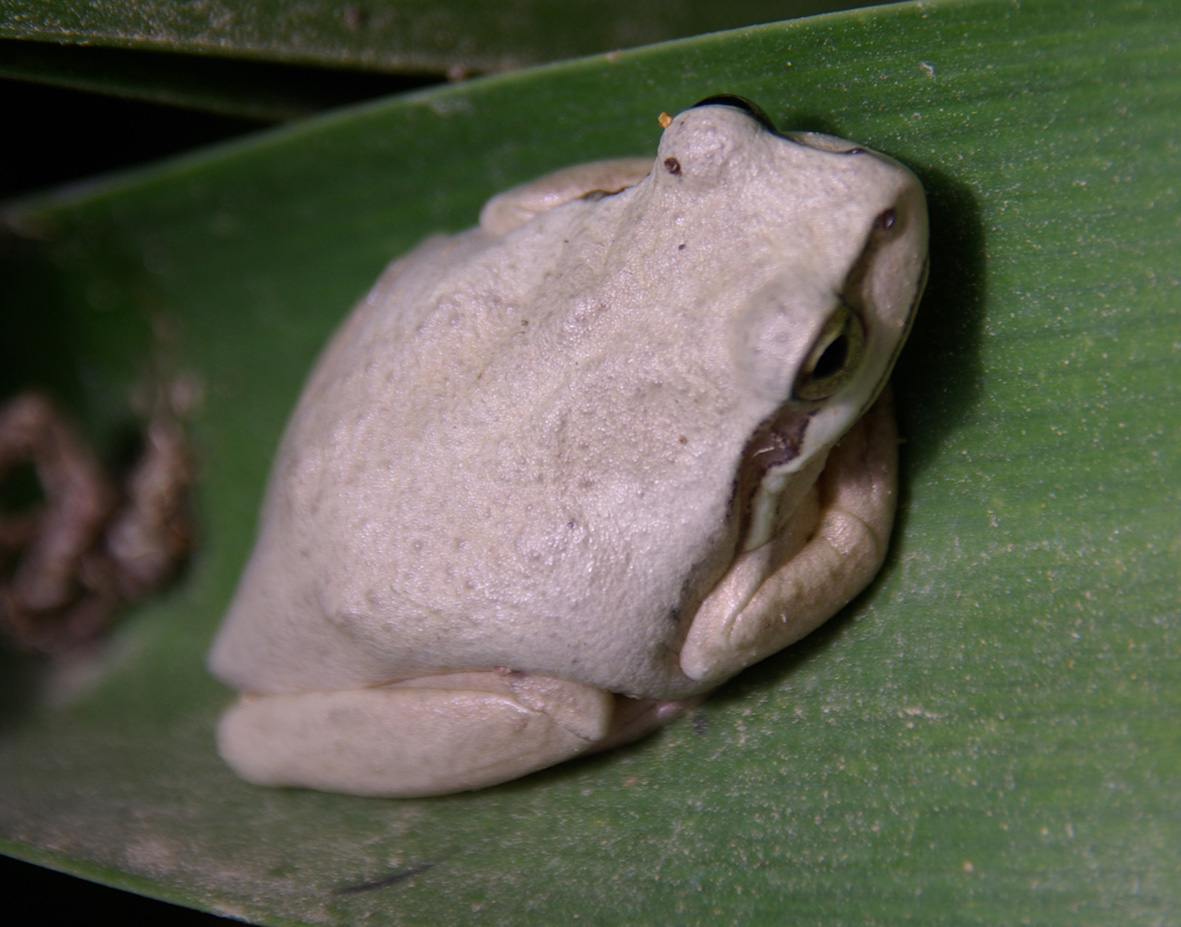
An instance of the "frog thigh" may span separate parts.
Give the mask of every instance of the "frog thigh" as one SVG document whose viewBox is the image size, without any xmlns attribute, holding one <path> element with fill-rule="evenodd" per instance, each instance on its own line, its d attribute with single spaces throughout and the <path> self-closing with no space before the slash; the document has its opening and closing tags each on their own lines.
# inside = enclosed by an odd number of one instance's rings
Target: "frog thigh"
<svg viewBox="0 0 1181 927">
<path fill-rule="evenodd" d="M 892 401 L 888 390 L 831 451 L 819 483 L 819 515 L 815 531 L 797 552 L 759 584 L 751 595 L 734 595 L 729 607 L 703 609 L 692 625 L 681 653 L 681 669 L 695 680 L 719 682 L 805 636 L 842 608 L 870 582 L 884 560 L 895 507 L 897 468 L 897 440 Z"/>
<path fill-rule="evenodd" d="M 224 714 L 218 726 L 218 746 L 223 757 L 240 776 L 257 784 L 298 786 L 370 796 L 405 797 L 432 795 L 481 788 L 521 776 L 593 749 L 610 731 L 614 696 L 596 688 L 550 677 L 513 673 L 481 672 L 437 676 L 366 689 L 245 695 Z"/>
<path fill-rule="evenodd" d="M 639 183 L 651 170 L 654 161 L 650 158 L 622 158 L 571 166 L 543 176 L 535 180 L 509 189 L 491 198 L 480 211 L 479 226 L 492 234 L 502 235 L 555 207 L 593 192 L 614 193 Z"/>
</svg>

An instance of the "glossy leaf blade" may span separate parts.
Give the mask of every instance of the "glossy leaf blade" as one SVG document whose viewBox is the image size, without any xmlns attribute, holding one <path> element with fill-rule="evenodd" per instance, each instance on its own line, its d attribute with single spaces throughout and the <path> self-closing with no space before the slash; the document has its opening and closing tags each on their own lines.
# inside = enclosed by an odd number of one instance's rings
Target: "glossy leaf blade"
<svg viewBox="0 0 1181 927">
<path fill-rule="evenodd" d="M 6 852 L 143 892 L 267 923 L 556 923 L 578 917 L 604 924 L 687 922 L 1157 924 L 1173 921 L 1181 904 L 1181 750 L 1177 741 L 1181 468 L 1177 429 L 1178 163 L 1174 127 L 1181 89 L 1181 15 L 1168 5 L 982 2 L 898 6 L 719 35 L 483 81 L 353 110 L 11 210 L 3 279 L 2 388 L 41 379 L 69 397 L 99 437 L 126 419 L 126 394 L 147 368 L 200 379 L 206 399 L 190 425 L 202 460 L 202 551 L 181 588 L 127 617 L 92 679 L 71 681 L 10 655 L 3 666 L 0 741 L 0 827 Z M 928 187 L 934 235 L 931 284 L 895 381 L 905 439 L 902 512 L 884 573 L 844 614 L 799 646 L 742 674 L 685 721 L 638 745 L 480 793 L 404 803 L 254 788 L 235 780 L 213 753 L 210 728 L 229 695 L 206 676 L 200 663 L 251 543 L 255 507 L 283 421 L 319 345 L 388 260 L 426 233 L 469 225 L 487 195 L 564 163 L 654 150 L 657 118 L 720 90 L 756 99 L 782 127 L 828 130 L 881 149 L 912 165 Z"/>
</svg>

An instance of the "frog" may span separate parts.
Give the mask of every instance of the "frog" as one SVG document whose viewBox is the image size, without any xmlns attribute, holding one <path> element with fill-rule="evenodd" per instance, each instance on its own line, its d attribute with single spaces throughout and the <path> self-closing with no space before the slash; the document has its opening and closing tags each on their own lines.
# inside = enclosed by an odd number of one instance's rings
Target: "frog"
<svg viewBox="0 0 1181 927">
<path fill-rule="evenodd" d="M 248 782 L 395 798 L 426 797 L 489 787 L 640 738 L 668 724 L 737 673 L 809 634 L 863 591 L 884 562 L 896 505 L 898 438 L 887 380 L 913 320 L 928 272 L 928 222 L 923 186 L 902 163 L 862 146 L 816 132 L 779 132 L 761 109 L 743 98 L 721 94 L 667 118 L 655 155 L 569 167 L 492 197 L 472 230 L 428 239 L 389 267 L 334 335 L 313 369 L 284 433 L 263 502 L 257 540 L 209 655 L 210 671 L 240 694 L 217 723 L 218 750 L 233 770 Z"/>
</svg>

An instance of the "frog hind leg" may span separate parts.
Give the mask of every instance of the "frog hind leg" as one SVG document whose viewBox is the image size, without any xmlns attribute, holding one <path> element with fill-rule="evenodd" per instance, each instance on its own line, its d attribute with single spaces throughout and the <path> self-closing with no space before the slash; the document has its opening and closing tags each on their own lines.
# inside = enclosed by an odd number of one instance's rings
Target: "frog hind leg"
<svg viewBox="0 0 1181 927">
<path fill-rule="evenodd" d="M 429 796 L 480 788 L 513 779 L 597 748 L 612 731 L 614 696 L 597 688 L 551 677 L 512 672 L 490 671 L 441 675 L 364 689 L 245 695 L 223 715 L 218 727 L 218 746 L 223 757 L 242 778 L 261 785 L 296 786 L 370 796 L 399 797 Z"/>
<path fill-rule="evenodd" d="M 695 616 L 681 652 L 681 670 L 691 679 L 714 685 L 807 635 L 843 607 L 869 583 L 884 561 L 896 503 L 897 438 L 892 401 L 888 390 L 831 451 L 810 503 L 815 509 L 815 525 L 809 534 L 787 542 L 782 551 L 775 552 L 775 541 L 746 553 Z"/>
<path fill-rule="evenodd" d="M 565 203 L 596 192 L 611 194 L 635 185 L 651 171 L 654 159 L 650 158 L 625 158 L 575 165 L 561 169 L 498 194 L 489 200 L 481 210 L 479 222 L 481 228 L 493 234 L 502 235 L 544 213 Z"/>
</svg>

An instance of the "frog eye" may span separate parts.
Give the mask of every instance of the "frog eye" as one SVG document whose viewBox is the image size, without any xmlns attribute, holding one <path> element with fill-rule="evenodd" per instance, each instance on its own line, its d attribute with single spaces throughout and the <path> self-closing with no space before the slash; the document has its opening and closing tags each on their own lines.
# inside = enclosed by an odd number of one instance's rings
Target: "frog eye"
<svg viewBox="0 0 1181 927">
<path fill-rule="evenodd" d="M 864 330 L 859 317 L 842 302 L 828 319 L 812 347 L 796 380 L 793 391 L 795 398 L 810 401 L 821 400 L 834 395 L 858 367 L 863 356 Z"/>
<path fill-rule="evenodd" d="M 691 108 L 695 108 L 714 105 L 721 105 L 728 106 L 742 110 L 761 124 L 770 131 L 777 134 L 774 124 L 764 110 L 752 101 L 739 95 L 722 93 L 709 96 L 694 104 Z"/>
</svg>

